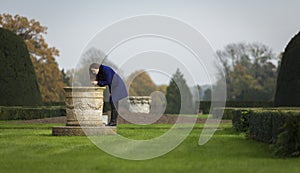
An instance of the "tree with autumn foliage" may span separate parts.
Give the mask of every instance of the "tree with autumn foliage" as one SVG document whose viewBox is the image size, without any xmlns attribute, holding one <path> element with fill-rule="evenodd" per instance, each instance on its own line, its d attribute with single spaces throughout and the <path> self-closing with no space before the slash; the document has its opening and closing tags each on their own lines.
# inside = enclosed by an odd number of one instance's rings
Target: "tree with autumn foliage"
<svg viewBox="0 0 300 173">
<path fill-rule="evenodd" d="M 167 91 L 167 89 L 168 85 L 163 84 L 158 86 L 157 85 L 157 90 L 161 92 L 165 95 L 166 95 Z"/>
<path fill-rule="evenodd" d="M 39 22 L 34 19 L 30 20 L 23 16 L 17 15 L 13 16 L 9 14 L 0 14 L 0 27 L 7 29 L 11 31 L 23 39 L 29 51 L 31 60 L 34 66 L 34 67 L 43 101 L 50 102 L 57 101 L 61 101 L 64 95 L 63 92 L 63 88 L 65 85 L 63 81 L 63 77 L 56 61 L 55 58 L 59 56 L 59 51 L 54 47 L 50 47 L 47 43 L 44 37 L 47 32 L 47 27 L 43 26 Z"/>
<path fill-rule="evenodd" d="M 272 51 L 268 46 L 258 43 L 240 43 L 236 44 L 230 44 L 226 46 L 224 50 L 216 52 L 223 66 L 226 77 L 227 93 L 227 99 L 233 101 L 269 101 L 273 100 L 275 90 L 277 71 L 277 67 L 273 63 L 276 58 Z"/>
<path fill-rule="evenodd" d="M 150 96 L 151 93 L 155 91 L 156 91 L 157 88 L 155 84 L 147 72 L 141 70 L 133 73 L 129 76 L 126 82 L 129 84 L 129 95 L 134 96 Z"/>
</svg>

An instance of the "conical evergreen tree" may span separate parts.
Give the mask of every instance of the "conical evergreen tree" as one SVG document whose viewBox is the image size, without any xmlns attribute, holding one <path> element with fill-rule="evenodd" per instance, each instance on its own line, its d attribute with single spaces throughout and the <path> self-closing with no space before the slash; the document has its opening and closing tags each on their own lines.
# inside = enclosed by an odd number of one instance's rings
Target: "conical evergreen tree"
<svg viewBox="0 0 300 173">
<path fill-rule="evenodd" d="M 30 59 L 29 53 L 25 44 L 23 40 L 12 32 L 6 29 L 0 28 L 0 106 L 33 106 L 40 105 L 42 101 L 41 96 L 36 77 L 33 65 Z"/>
<path fill-rule="evenodd" d="M 279 106 L 298 107 L 300 106 L 300 31 L 288 44 L 283 55 L 277 80 L 277 85 L 275 97 L 275 106 Z"/>
<path fill-rule="evenodd" d="M 188 86 L 187 85 L 183 75 L 178 68 L 176 72 L 173 76 L 167 89 L 166 97 L 167 103 L 166 113 L 173 114 L 185 113 L 187 114 L 191 113 L 195 113 L 193 101 L 192 103 L 192 95 Z"/>
</svg>

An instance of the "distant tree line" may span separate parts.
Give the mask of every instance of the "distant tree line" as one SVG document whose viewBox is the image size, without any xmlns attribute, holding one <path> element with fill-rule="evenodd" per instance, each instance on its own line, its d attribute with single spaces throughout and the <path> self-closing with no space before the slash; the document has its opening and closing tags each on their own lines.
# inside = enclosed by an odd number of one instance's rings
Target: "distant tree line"
<svg viewBox="0 0 300 173">
<path fill-rule="evenodd" d="M 50 47 L 46 42 L 44 37 L 47 33 L 47 27 L 43 26 L 37 21 L 33 19 L 30 20 L 25 17 L 18 15 L 13 16 L 8 14 L 0 14 L 0 27 L 10 30 L 20 36 L 25 42 L 27 46 L 33 63 L 42 97 L 44 101 L 50 101 L 54 102 L 63 100 L 63 87 L 73 84 L 89 84 L 89 80 L 87 70 L 88 65 L 93 62 L 102 62 L 115 68 L 118 67 L 105 59 L 103 52 L 94 48 L 92 48 L 83 54 L 82 60 L 76 70 L 72 69 L 65 71 L 64 69 L 60 70 L 56 61 L 59 56 L 59 51 L 54 47 Z M 224 68 L 224 72 L 226 76 L 227 92 L 227 100 L 236 101 L 268 101 L 273 100 L 276 82 L 277 72 L 277 58 L 268 46 L 258 43 L 239 43 L 227 45 L 224 49 L 216 52 Z M 134 77 L 130 84 L 129 95 L 148 95 L 155 91 L 159 90 L 166 95 L 167 100 L 169 99 L 172 103 L 182 99 L 175 96 L 179 89 L 186 91 L 195 89 L 199 91 L 199 100 L 210 100 L 214 86 L 187 86 L 184 77 L 178 69 L 170 81 L 168 85 L 157 86 L 146 72 L 141 71 L 137 71 L 128 77 L 128 82 L 130 78 Z M 189 92 L 184 93 L 184 99 L 189 98 Z M 167 108 L 170 112 L 178 108 Z"/>
<path fill-rule="evenodd" d="M 226 46 L 224 50 L 217 51 L 217 54 L 224 68 L 224 72 L 226 76 L 227 94 L 227 100 L 234 101 L 270 101 L 274 99 L 274 94 L 276 86 L 277 72 L 277 65 L 275 64 L 277 60 L 276 57 L 270 48 L 265 45 L 258 43 L 240 43 L 236 44 L 230 44 Z"/>
</svg>

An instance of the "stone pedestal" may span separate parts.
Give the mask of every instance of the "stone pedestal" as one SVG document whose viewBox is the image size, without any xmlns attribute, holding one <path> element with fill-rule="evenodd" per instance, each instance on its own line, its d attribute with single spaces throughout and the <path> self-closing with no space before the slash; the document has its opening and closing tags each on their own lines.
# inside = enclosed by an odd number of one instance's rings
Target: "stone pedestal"
<svg viewBox="0 0 300 173">
<path fill-rule="evenodd" d="M 146 113 L 146 114 L 150 113 L 150 107 L 151 101 L 151 97 L 147 96 L 131 96 L 128 98 L 129 106 L 129 111 L 135 113 Z"/>
<path fill-rule="evenodd" d="M 52 127 L 52 135 L 57 136 L 72 136 L 91 135 L 116 134 L 116 127 L 107 126 L 109 127 L 104 126 L 102 121 L 103 99 L 103 95 L 104 87 L 64 87 L 65 93 L 65 98 L 67 118 L 66 126 Z"/>
</svg>

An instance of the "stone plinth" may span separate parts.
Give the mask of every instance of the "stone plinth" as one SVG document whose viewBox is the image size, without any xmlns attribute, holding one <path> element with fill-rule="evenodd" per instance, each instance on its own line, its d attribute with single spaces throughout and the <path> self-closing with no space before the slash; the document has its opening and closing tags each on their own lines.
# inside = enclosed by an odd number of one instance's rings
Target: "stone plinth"
<svg viewBox="0 0 300 173">
<path fill-rule="evenodd" d="M 82 136 L 89 135 L 87 136 L 94 135 L 107 135 L 116 134 L 116 127 L 108 126 L 107 128 L 106 126 L 102 127 L 98 127 L 84 126 L 86 127 L 80 126 L 58 126 L 52 128 L 52 135 L 55 136 Z"/>
<path fill-rule="evenodd" d="M 52 129 L 52 135 L 57 136 L 64 136 L 62 135 L 70 136 L 93 135 L 116 134 L 116 127 L 107 127 L 103 125 L 102 119 L 103 99 L 103 95 L 104 87 L 64 87 L 65 93 L 65 98 L 67 118 L 66 126 L 54 127 Z"/>
<path fill-rule="evenodd" d="M 150 107 L 151 101 L 151 97 L 147 96 L 131 96 L 128 98 L 129 106 L 129 111 L 135 113 L 150 113 Z"/>
</svg>

